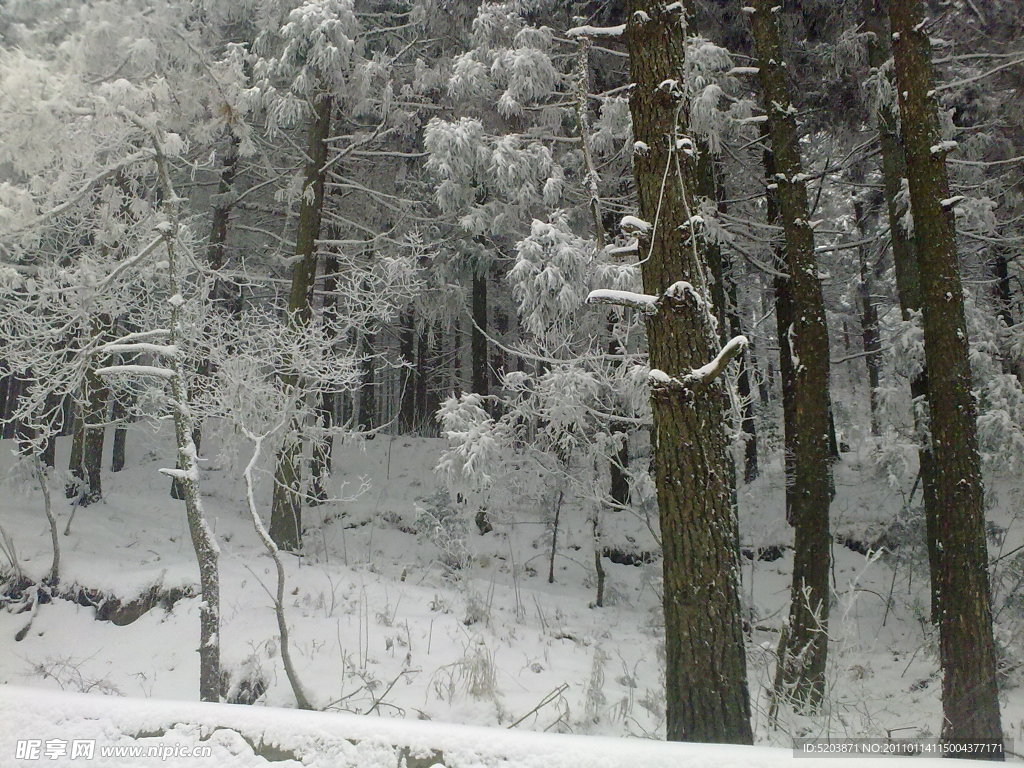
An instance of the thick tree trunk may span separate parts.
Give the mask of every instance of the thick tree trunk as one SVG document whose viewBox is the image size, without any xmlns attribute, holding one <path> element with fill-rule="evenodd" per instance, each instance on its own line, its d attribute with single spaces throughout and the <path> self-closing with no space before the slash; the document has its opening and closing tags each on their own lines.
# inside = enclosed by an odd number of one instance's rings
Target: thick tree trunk
<svg viewBox="0 0 1024 768">
<path fill-rule="evenodd" d="M 887 208 L 898 295 L 903 322 L 916 321 L 922 307 L 920 274 L 913 241 L 903 222 L 907 209 L 900 201 L 907 170 L 904 149 L 898 129 L 897 104 L 882 99 L 875 114 L 880 145 L 882 178 Z M 931 440 L 928 435 L 928 403 L 927 362 L 922 360 L 920 368 L 912 377 L 910 383 L 914 421 L 918 444 L 919 468 L 926 525 L 926 537 L 931 572 L 935 573 L 937 568 L 934 526 L 940 515 Z M 891 39 L 885 0 L 862 0 L 866 31 L 870 33 L 868 37 L 868 62 L 878 78 L 891 55 L 889 43 Z M 931 612 L 933 620 L 937 620 L 939 609 L 936 600 L 935 584 L 933 579 L 931 598 Z"/>
<path fill-rule="evenodd" d="M 293 268 L 288 307 L 288 322 L 293 329 L 300 330 L 309 324 L 312 312 L 311 297 L 317 269 L 316 241 L 320 231 L 326 173 L 327 139 L 330 131 L 332 98 L 323 95 L 314 105 L 308 133 L 305 187 L 313 194 L 304 194 L 300 206 L 295 255 L 299 257 Z M 284 444 L 277 455 L 271 515 L 270 537 L 281 550 L 294 551 L 301 549 L 302 478 L 301 463 L 303 450 L 300 424 L 297 419 L 292 422 Z M 280 374 L 282 386 L 299 398 L 300 380 L 293 368 Z"/>
<path fill-rule="evenodd" d="M 646 324 L 651 367 L 676 378 L 652 385 L 654 463 L 663 548 L 666 661 L 667 737 L 673 740 L 752 743 L 738 580 L 738 536 L 731 469 L 725 432 L 725 394 L 718 380 L 699 387 L 681 384 L 690 371 L 707 363 L 716 354 L 717 344 L 701 240 L 689 227 L 696 205 L 693 152 L 686 149 L 685 126 L 677 123 L 683 97 L 680 85 L 685 79 L 685 29 L 680 6 L 645 0 L 630 0 L 625 34 L 634 85 L 629 98 L 635 139 L 643 143 L 633 155 L 641 218 L 659 225 L 641 232 L 641 252 L 648 254 L 642 266 L 645 292 L 660 297 L 657 314 L 648 316 Z"/>
<path fill-rule="evenodd" d="M 792 360 L 783 375 L 791 379 L 791 416 L 785 422 L 793 437 L 785 439 L 792 458 L 787 477 L 787 515 L 794 527 L 794 566 L 789 624 L 784 646 L 780 648 L 783 690 L 775 693 L 790 698 L 799 709 L 815 710 L 824 696 L 830 590 L 828 581 L 830 557 L 829 510 L 831 494 L 829 448 L 829 344 L 823 297 L 817 267 L 795 113 L 785 70 L 778 14 L 781 9 L 773 0 L 753 0 L 752 31 L 774 161 L 773 180 L 784 236 L 787 279 L 778 287 L 789 308 L 779 307 L 780 347 L 788 347 Z"/>
<path fill-rule="evenodd" d="M 931 67 L 931 45 L 920 0 L 892 0 L 889 8 L 900 115 L 914 225 L 914 243 L 920 280 L 925 351 L 928 374 L 929 425 L 934 456 L 938 519 L 930 527 L 935 549 L 933 578 L 938 610 L 940 662 L 943 670 L 943 737 L 950 741 L 1002 741 L 989 585 L 988 556 L 984 527 L 984 501 L 963 294 L 957 256 L 953 212 L 942 202 L 950 196 L 944 156 L 948 150 L 942 142 Z"/>
</svg>

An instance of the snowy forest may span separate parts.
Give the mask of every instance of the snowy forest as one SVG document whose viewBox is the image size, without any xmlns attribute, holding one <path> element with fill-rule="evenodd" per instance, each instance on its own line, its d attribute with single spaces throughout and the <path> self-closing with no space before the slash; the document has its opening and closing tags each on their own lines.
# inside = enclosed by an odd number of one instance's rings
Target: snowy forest
<svg viewBox="0 0 1024 768">
<path fill-rule="evenodd" d="M 798 739 L 931 742 L 953 757 L 1022 760 L 1024 700 L 1024 17 L 1019 0 L 0 0 L 0 732 L 0 760 L 75 759 L 70 742 L 205 749 L 215 765 L 504 766 L 691 765 L 777 765 Z M 668 742 L 746 745 L 681 752 Z M 449 732 L 412 720 L 491 728 Z M 526 731 L 576 735 L 551 742 Z"/>
</svg>

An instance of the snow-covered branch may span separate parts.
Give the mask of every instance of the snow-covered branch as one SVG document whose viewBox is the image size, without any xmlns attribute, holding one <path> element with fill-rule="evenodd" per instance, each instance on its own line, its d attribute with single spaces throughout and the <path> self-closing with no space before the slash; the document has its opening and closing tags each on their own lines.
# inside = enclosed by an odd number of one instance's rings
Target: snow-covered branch
<svg viewBox="0 0 1024 768">
<path fill-rule="evenodd" d="M 107 167 L 84 182 L 68 199 L 56 206 L 40 214 L 28 224 L 8 234 L 16 235 L 39 226 L 48 220 L 63 213 L 87 195 L 99 183 L 115 175 L 124 169 L 139 162 L 153 158 L 153 153 L 147 149 L 132 154 L 111 166 Z"/>
<path fill-rule="evenodd" d="M 729 363 L 749 344 L 748 340 L 744 335 L 739 335 L 730 340 L 713 360 L 700 368 L 693 370 L 687 378 L 691 381 L 704 385 L 708 384 L 721 374 Z"/>
<path fill-rule="evenodd" d="M 119 263 L 98 285 L 96 289 L 101 290 L 113 282 L 119 276 L 123 273 L 135 267 L 146 258 L 164 242 L 164 235 L 159 235 L 138 253 L 131 257 Z"/>
<path fill-rule="evenodd" d="M 633 308 L 648 314 L 653 314 L 657 312 L 658 297 L 649 295 L 620 290 L 604 289 L 590 291 L 587 300 L 587 304 L 611 304 Z"/>
<path fill-rule="evenodd" d="M 748 339 L 741 335 L 733 338 L 725 345 L 714 359 L 708 363 L 681 376 L 673 376 L 660 369 L 651 369 L 647 377 L 652 387 L 677 390 L 691 390 L 705 387 L 721 375 L 730 362 L 749 344 Z"/>
<path fill-rule="evenodd" d="M 95 374 L 99 376 L 120 375 L 131 375 L 150 376 L 166 380 L 170 380 L 176 376 L 175 372 L 170 369 L 144 365 L 125 364 L 105 367 L 96 369 Z"/>
<path fill-rule="evenodd" d="M 570 38 L 581 37 L 619 37 L 623 35 L 625 31 L 625 24 L 608 27 L 600 27 L 588 25 L 577 26 L 566 30 L 566 36 Z"/>
<path fill-rule="evenodd" d="M 154 329 L 146 331 L 129 333 L 102 346 L 106 347 L 118 344 L 133 344 L 139 342 L 145 342 L 154 339 L 159 339 L 168 337 L 171 333 L 170 329 Z"/>
<path fill-rule="evenodd" d="M 178 354 L 178 349 L 176 345 L 164 345 L 142 342 L 137 342 L 133 343 L 110 343 L 102 345 L 98 349 L 99 352 L 110 354 L 121 353 L 131 354 L 132 353 L 149 353 L 159 355 L 166 357 L 174 357 Z"/>
</svg>

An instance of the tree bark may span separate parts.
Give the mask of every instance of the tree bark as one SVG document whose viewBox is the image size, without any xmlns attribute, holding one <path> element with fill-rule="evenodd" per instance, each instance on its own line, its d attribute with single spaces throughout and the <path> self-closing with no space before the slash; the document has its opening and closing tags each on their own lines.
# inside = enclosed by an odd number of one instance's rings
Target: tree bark
<svg viewBox="0 0 1024 768">
<path fill-rule="evenodd" d="M 96 364 L 89 360 L 83 380 L 81 414 L 81 438 L 76 433 L 76 440 L 80 440 L 80 452 L 72 451 L 71 475 L 79 482 L 79 506 L 85 506 L 100 500 L 102 496 L 101 465 L 104 447 L 109 395 L 109 390 L 105 382 L 95 374 Z M 108 323 L 102 319 L 93 322 L 92 333 L 94 337 L 102 335 Z"/>
<path fill-rule="evenodd" d="M 929 531 L 934 540 L 933 582 L 938 611 L 940 661 L 943 671 L 943 738 L 951 742 L 1002 740 L 990 598 L 987 547 L 984 528 L 983 487 L 977 437 L 976 406 L 973 396 L 964 300 L 957 256 L 953 211 L 942 203 L 950 196 L 944 156 L 949 149 L 942 143 L 931 61 L 931 45 L 920 0 L 892 0 L 889 9 L 898 97 L 914 227 L 914 244 L 920 281 L 925 351 L 928 374 L 929 424 L 934 457 L 938 515 Z"/>
<path fill-rule="evenodd" d="M 488 329 L 488 296 L 487 273 L 479 270 L 474 273 L 472 281 L 472 316 L 474 323 L 471 336 L 471 349 L 472 377 L 471 386 L 473 392 L 485 397 L 489 395 L 489 358 L 487 346 L 487 340 L 485 335 Z"/>
<path fill-rule="evenodd" d="M 119 424 L 114 428 L 111 464 L 111 471 L 116 473 L 124 470 L 126 455 L 126 442 L 127 430 L 124 425 Z M 117 422 L 125 418 L 126 410 L 123 404 L 119 399 L 115 399 L 113 404 L 112 413 L 112 420 Z"/>
<path fill-rule="evenodd" d="M 789 698 L 800 709 L 813 711 L 820 706 L 824 693 L 829 604 L 829 575 L 830 553 L 829 510 L 831 491 L 829 449 L 829 341 L 820 279 L 818 275 L 796 120 L 784 61 L 778 15 L 781 9 L 773 0 L 752 0 L 752 32 L 771 143 L 775 191 L 783 231 L 787 278 L 775 287 L 781 298 L 778 313 L 780 347 L 787 348 L 791 357 L 783 376 L 791 381 L 790 416 L 786 419 L 787 451 L 792 453 L 787 471 L 787 516 L 794 527 L 794 563 L 789 625 L 780 655 L 784 691 L 775 691 Z"/>
<path fill-rule="evenodd" d="M 881 352 L 878 311 L 873 301 L 872 291 L 874 286 L 873 271 L 869 265 L 866 245 L 862 243 L 857 249 L 859 273 L 858 296 L 860 311 L 861 333 L 869 384 L 870 431 L 873 436 L 880 436 L 878 389 L 880 384 Z M 857 199 L 854 203 L 855 220 L 859 237 L 864 241 L 866 234 L 864 203 Z"/>
<path fill-rule="evenodd" d="M 312 194 L 304 194 L 300 205 L 295 254 L 298 258 L 293 268 L 288 307 L 288 321 L 291 328 L 299 331 L 309 324 L 312 311 L 311 297 L 317 269 L 316 241 L 320 231 L 326 173 L 327 144 L 331 122 L 332 98 L 323 94 L 314 104 L 308 134 L 305 186 Z M 297 419 L 292 422 L 284 444 L 277 455 L 271 515 L 270 537 L 281 550 L 294 551 L 301 549 L 302 479 L 301 463 L 303 450 L 300 424 Z M 297 372 L 293 369 L 281 373 L 281 385 L 298 399 L 301 384 Z"/>
<path fill-rule="evenodd" d="M 898 295 L 903 322 L 918 321 L 922 306 L 920 274 L 911 233 L 904 227 L 903 218 L 907 210 L 900 200 L 907 174 L 906 158 L 899 131 L 898 108 L 896 102 L 881 99 L 875 115 L 880 146 L 882 179 L 887 209 Z M 928 435 L 928 402 L 927 361 L 922 361 L 919 371 L 912 375 L 910 385 L 914 421 L 918 445 L 919 468 L 926 525 L 926 543 L 929 555 L 930 572 L 935 573 L 937 569 L 934 526 L 940 515 L 931 440 Z M 879 78 L 891 54 L 889 42 L 891 38 L 885 0 L 862 0 L 866 31 L 870 33 L 867 39 L 868 64 Z M 931 616 L 937 621 L 938 611 L 934 580 L 931 589 Z"/>
<path fill-rule="evenodd" d="M 739 603 L 738 535 L 733 496 L 733 480 L 724 430 L 725 394 L 718 380 L 704 386 L 687 388 L 658 384 L 652 386 L 654 464 L 663 546 L 666 657 L 667 738 L 674 740 L 752 743 L 745 654 Z M 651 367 L 677 378 L 709 362 L 717 347 L 702 243 L 690 226 L 696 203 L 692 141 L 685 137 L 686 126 L 677 122 L 683 99 L 685 32 L 680 6 L 645 0 L 630 0 L 625 34 L 634 84 L 629 98 L 635 139 L 642 143 L 633 155 L 641 218 L 652 224 L 640 236 L 644 290 L 661 298 L 657 314 L 645 318 Z"/>
<path fill-rule="evenodd" d="M 174 425 L 177 448 L 177 468 L 161 471 L 181 481 L 189 530 L 200 573 L 200 673 L 199 688 L 201 701 L 218 702 L 221 696 L 220 634 L 219 548 L 205 516 L 199 486 L 198 453 L 193 438 L 195 426 L 190 405 L 184 361 L 187 357 L 185 351 L 189 343 L 189 329 L 182 316 L 182 302 L 170 300 L 169 343 L 179 351 L 170 358 L 169 403 Z M 180 229 L 179 207 L 180 201 L 170 181 L 168 165 L 159 140 L 154 137 L 155 154 L 163 195 L 161 211 L 166 214 L 168 226 L 160 231 L 166 247 L 168 288 L 172 296 L 184 295 L 186 282 L 177 245 Z"/>
</svg>

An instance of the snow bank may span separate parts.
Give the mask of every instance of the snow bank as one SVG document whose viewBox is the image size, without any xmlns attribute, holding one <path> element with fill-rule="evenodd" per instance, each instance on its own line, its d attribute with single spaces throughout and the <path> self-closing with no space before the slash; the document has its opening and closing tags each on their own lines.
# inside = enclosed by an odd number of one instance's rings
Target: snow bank
<svg viewBox="0 0 1024 768">
<path fill-rule="evenodd" d="M 353 715 L 219 704 L 146 700 L 89 695 L 4 686 L 0 698 L 0 765 L 84 765 L 117 768 L 149 764 L 169 766 L 259 766 L 331 768 L 393 768 L 403 756 L 409 766 L 459 768 L 503 765 L 507 768 L 615 768 L 642 765 L 646 768 L 775 768 L 794 765 L 793 753 L 788 749 L 676 743 L 596 737 L 544 734 L 427 722 L 413 722 Z M 20 760 L 15 757 L 18 740 L 50 741 L 96 740 L 93 759 L 63 757 Z M 126 749 L 135 745 L 162 748 L 166 758 L 104 756 L 110 747 Z M 912 758 L 916 768 L 951 768 L 960 761 Z M 835 768 L 834 759 L 800 758 L 799 768 Z M 198 746 L 209 747 L 209 756 L 175 756 Z M 889 767 L 906 758 L 886 758 Z"/>
</svg>

